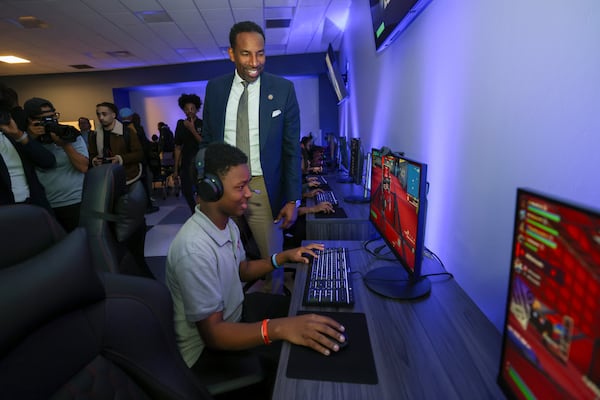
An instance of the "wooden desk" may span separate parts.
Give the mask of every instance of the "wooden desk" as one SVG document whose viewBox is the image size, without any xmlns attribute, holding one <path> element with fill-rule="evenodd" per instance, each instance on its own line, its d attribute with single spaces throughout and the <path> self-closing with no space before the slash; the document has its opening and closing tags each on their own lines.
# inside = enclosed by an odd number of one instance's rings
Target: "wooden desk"
<svg viewBox="0 0 600 400">
<path fill-rule="evenodd" d="M 306 238 L 309 240 L 367 240 L 375 236 L 376 232 L 369 220 L 369 203 L 351 203 L 344 200 L 346 197 L 351 196 L 364 197 L 364 189 L 362 185 L 357 185 L 350 183 L 337 183 L 335 174 L 330 176 L 324 176 L 327 180 L 328 184 L 338 200 L 339 206 L 343 208 L 347 215 L 347 218 L 317 218 L 314 213 L 306 215 Z M 307 206 L 311 206 L 315 204 L 314 199 L 307 199 Z"/>
<path fill-rule="evenodd" d="M 320 308 L 324 311 L 348 311 L 365 313 L 378 377 L 378 385 L 356 384 L 286 378 L 287 363 L 291 346 L 287 341 L 283 345 L 273 397 L 277 400 L 306 399 L 382 400 L 417 399 L 504 399 L 495 381 L 499 366 L 501 335 L 453 279 L 445 276 L 431 276 L 432 290 L 428 298 L 412 302 L 398 301 L 384 298 L 372 292 L 363 284 L 360 276 L 354 273 L 355 305 L 352 310 L 329 308 Z M 363 274 L 372 268 L 391 264 L 384 261 L 373 262 L 373 257 L 363 250 L 361 242 L 353 241 L 325 242 L 326 246 L 343 246 L 350 250 L 352 270 Z M 298 265 L 294 288 L 291 301 L 290 315 L 295 315 L 298 310 L 319 310 L 318 308 L 302 306 L 302 296 L 308 266 Z M 426 257 L 423 267 L 424 273 L 441 272 L 440 264 Z"/>
</svg>

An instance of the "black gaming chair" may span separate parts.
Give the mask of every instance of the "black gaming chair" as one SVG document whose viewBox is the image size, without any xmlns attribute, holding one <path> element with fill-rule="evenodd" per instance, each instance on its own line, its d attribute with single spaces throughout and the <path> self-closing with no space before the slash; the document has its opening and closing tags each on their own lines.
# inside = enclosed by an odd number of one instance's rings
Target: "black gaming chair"
<svg viewBox="0 0 600 400">
<path fill-rule="evenodd" d="M 4 262 L 0 271 L 0 380 L 0 397 L 8 399 L 90 398 L 107 399 L 209 399 L 211 395 L 184 363 L 176 346 L 173 327 L 171 298 L 165 286 L 151 279 L 98 271 L 93 268 L 86 229 L 78 228 L 66 236 L 45 209 L 28 205 L 0 206 L 0 229 L 3 233 L 0 250 Z"/>
<path fill-rule="evenodd" d="M 98 270 L 149 277 L 154 277 L 145 261 L 144 254 L 144 247 L 146 231 L 145 214 L 147 199 L 142 183 L 138 181 L 130 187 L 126 185 L 125 172 L 123 167 L 117 164 L 105 164 L 90 169 L 86 174 L 83 189 L 79 225 L 87 230 L 92 254 L 93 265 Z"/>
</svg>

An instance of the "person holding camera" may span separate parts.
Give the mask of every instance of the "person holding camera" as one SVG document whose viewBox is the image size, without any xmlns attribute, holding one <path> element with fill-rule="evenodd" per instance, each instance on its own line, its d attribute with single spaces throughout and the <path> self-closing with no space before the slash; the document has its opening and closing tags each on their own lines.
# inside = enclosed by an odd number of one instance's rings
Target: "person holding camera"
<svg viewBox="0 0 600 400">
<path fill-rule="evenodd" d="M 78 226 L 84 179 L 89 163 L 87 145 L 77 129 L 71 126 L 59 124 L 58 119 L 60 114 L 56 111 L 52 103 L 46 99 L 34 97 L 26 101 L 23 107 L 28 120 L 28 132 L 38 140 L 49 151 L 56 157 L 56 166 L 50 169 L 42 168 L 36 168 L 36 172 L 39 179 L 46 191 L 46 195 L 57 220 L 68 233 Z"/>
<path fill-rule="evenodd" d="M 52 212 L 44 188 L 40 182 L 35 171 L 35 167 L 48 168 L 53 168 L 56 164 L 55 156 L 34 139 L 25 131 L 19 128 L 18 124 L 13 116 L 14 105 L 14 91 L 0 83 L 0 205 L 18 204 L 20 203 L 37 205 L 43 207 Z"/>
<path fill-rule="evenodd" d="M 95 133 L 89 137 L 88 145 L 89 155 L 92 161 L 92 166 L 98 166 L 107 163 L 114 163 L 122 165 L 125 171 L 126 177 L 126 182 L 128 186 L 139 180 L 142 174 L 142 161 L 144 156 L 143 149 L 134 126 L 132 124 L 125 126 L 117 119 L 118 109 L 114 103 L 107 102 L 103 102 L 96 105 L 96 114 L 99 127 Z"/>
</svg>

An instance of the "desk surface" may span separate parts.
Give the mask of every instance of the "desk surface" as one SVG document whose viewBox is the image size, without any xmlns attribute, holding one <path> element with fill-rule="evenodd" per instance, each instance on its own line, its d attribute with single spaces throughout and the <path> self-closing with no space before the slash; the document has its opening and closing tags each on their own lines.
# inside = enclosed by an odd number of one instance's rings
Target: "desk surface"
<svg viewBox="0 0 600 400">
<path fill-rule="evenodd" d="M 496 384 L 502 336 L 454 280 L 446 276 L 433 276 L 429 278 L 432 283 L 431 294 L 424 299 L 413 301 L 401 301 L 386 299 L 370 291 L 362 281 L 361 275 L 376 267 L 390 265 L 389 261 L 377 260 L 363 249 L 361 241 L 329 241 L 325 245 L 346 247 L 350 250 L 351 268 L 354 273 L 355 305 L 353 309 L 317 308 L 302 306 L 302 296 L 308 266 L 298 265 L 291 302 L 290 315 L 295 315 L 298 310 L 348 311 L 365 313 L 379 382 L 375 385 L 306 380 L 287 378 L 286 371 L 291 344 L 284 342 L 278 370 L 273 399 L 377 399 L 504 399 Z M 441 272 L 441 265 L 426 256 L 423 267 L 423 274 Z"/>
</svg>

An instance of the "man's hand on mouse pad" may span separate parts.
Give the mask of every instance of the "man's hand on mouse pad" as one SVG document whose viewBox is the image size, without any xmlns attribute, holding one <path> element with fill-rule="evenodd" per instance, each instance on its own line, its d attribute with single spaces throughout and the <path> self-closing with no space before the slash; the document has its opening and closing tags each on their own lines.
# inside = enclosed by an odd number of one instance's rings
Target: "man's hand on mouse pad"
<svg viewBox="0 0 600 400">
<path fill-rule="evenodd" d="M 344 335 L 345 327 L 330 317 L 314 314 L 305 314 L 278 320 L 288 320 L 285 324 L 279 325 L 277 319 L 271 320 L 273 336 L 280 336 L 291 343 L 308 347 L 318 352 L 328 356 L 332 352 L 337 352 L 342 348 L 342 344 L 346 342 L 346 338 Z"/>
<path fill-rule="evenodd" d="M 348 341 L 348 336 L 347 332 L 343 332 L 345 333 L 337 338 L 335 337 L 329 337 L 329 341 L 330 339 L 334 344 L 334 350 L 336 345 L 337 347 L 337 351 L 341 350 L 347 347 L 349 342 Z"/>
</svg>

